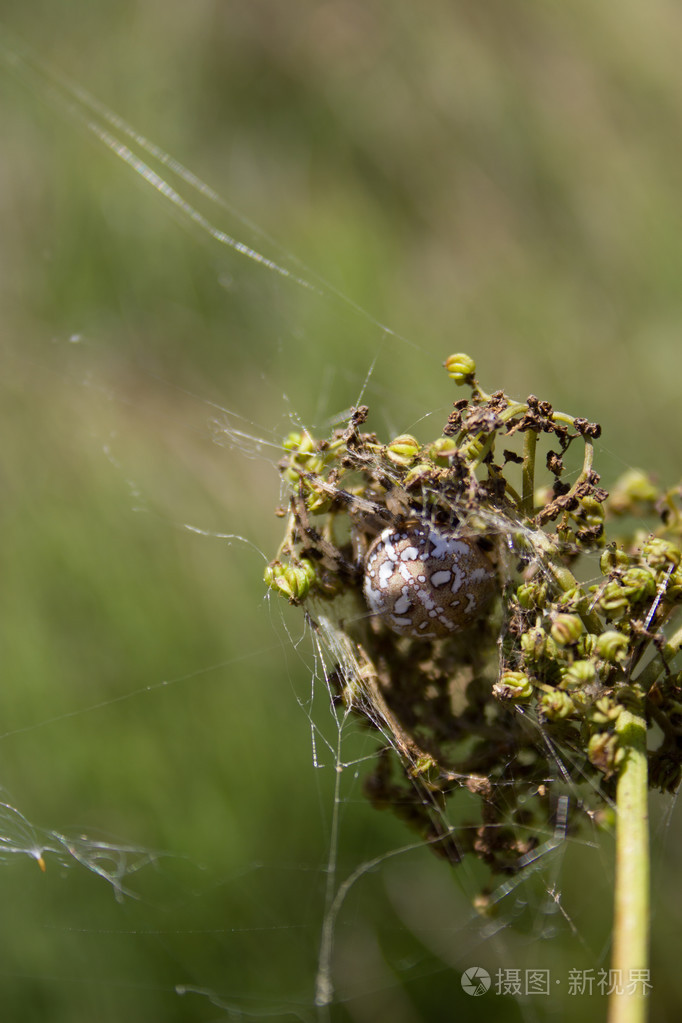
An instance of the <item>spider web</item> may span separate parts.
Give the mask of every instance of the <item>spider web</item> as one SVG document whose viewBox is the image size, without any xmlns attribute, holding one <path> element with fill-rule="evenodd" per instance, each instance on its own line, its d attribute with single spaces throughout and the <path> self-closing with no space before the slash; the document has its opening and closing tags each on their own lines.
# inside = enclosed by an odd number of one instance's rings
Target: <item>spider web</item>
<svg viewBox="0 0 682 1023">
<path fill-rule="evenodd" d="M 5 360 L 11 393 L 29 395 L 46 441 L 61 451 L 75 435 L 89 438 L 64 489 L 51 479 L 15 502 L 19 517 L 38 499 L 52 520 L 47 532 L 53 548 L 65 543 L 69 507 L 89 474 L 97 474 L 102 527 L 83 542 L 83 565 L 55 563 L 67 592 L 85 594 L 97 575 L 100 613 L 91 619 L 78 603 L 59 614 L 60 589 L 41 597 L 36 617 L 56 615 L 52 643 L 81 619 L 93 630 L 73 685 L 74 662 L 60 663 L 61 648 L 12 659 L 31 679 L 51 663 L 51 685 L 36 686 L 29 701 L 6 696 L 4 741 L 9 795 L 1 807 L 0 856 L 11 863 L 24 854 L 41 868 L 20 876 L 30 910 L 14 936 L 21 951 L 40 937 L 41 949 L 22 978 L 17 954 L 4 957 L 18 1006 L 38 997 L 56 1002 L 63 1013 L 116 996 L 131 1018 L 371 1018 L 389 1011 L 405 1021 L 485 1009 L 486 1018 L 546 1018 L 562 1002 L 524 992 L 526 970 L 546 971 L 566 989 L 568 969 L 607 969 L 612 847 L 591 817 L 590 794 L 536 723 L 552 764 L 553 820 L 513 877 L 491 880 L 480 864 L 467 858 L 452 869 L 398 822 L 370 808 L 362 782 L 387 746 L 404 755 L 394 731 L 377 715 L 379 738 L 337 702 L 332 674 L 359 679 L 358 651 L 324 610 L 307 618 L 258 587 L 262 569 L 276 549 L 280 438 L 294 426 L 328 434 L 354 404 L 368 403 L 376 432 L 438 434 L 454 397 L 438 366 L 447 351 L 438 340 L 409 342 L 259 234 L 214 192 L 86 94 L 50 72 L 13 40 L 5 56 L 15 79 L 28 81 L 126 164 L 160 196 L 158 221 L 177 213 L 192 231 L 158 228 L 150 197 L 134 193 L 119 163 L 93 157 L 106 189 L 121 176 L 108 227 L 127 203 L 144 219 L 138 237 L 159 229 L 157 260 L 169 245 L 182 270 L 186 245 L 200 250 L 195 317 L 186 323 L 186 339 L 217 314 L 223 322 L 198 353 L 196 374 L 166 354 L 164 332 L 132 301 L 126 307 L 128 334 L 115 334 L 112 308 L 100 316 L 63 311 L 69 329 L 47 336 L 40 314 L 31 325 L 32 345 Z M 471 966 L 504 972 L 509 993 L 475 1001 L 461 991 L 460 973 Z M 441 819 L 453 833 L 470 826 L 471 807 L 465 794 Z M 30 461 L 35 434 L 16 447 L 13 486 Z M 133 552 L 87 564 L 113 538 Z M 183 624 L 204 618 L 209 625 L 194 642 Z M 33 511 L 27 533 L 33 543 L 46 529 Z M 581 807 L 585 827 L 569 831 L 569 809 Z M 50 887 L 49 913 L 39 913 L 39 884 Z M 163 627 L 168 655 L 160 655 L 151 637 Z M 121 630 L 119 600 L 136 606 Z M 109 657 L 114 632 L 128 659 Z M 177 268 L 164 293 L 169 306 L 180 274 Z M 80 141 L 72 170 L 87 166 Z M 263 340 L 255 354 L 245 351 L 254 335 Z M 585 895 L 585 877 L 603 896 Z M 53 831 L 28 821 L 60 821 Z M 42 463 L 30 477 L 50 477 Z M 131 235 L 117 240 L 130 252 Z"/>
</svg>

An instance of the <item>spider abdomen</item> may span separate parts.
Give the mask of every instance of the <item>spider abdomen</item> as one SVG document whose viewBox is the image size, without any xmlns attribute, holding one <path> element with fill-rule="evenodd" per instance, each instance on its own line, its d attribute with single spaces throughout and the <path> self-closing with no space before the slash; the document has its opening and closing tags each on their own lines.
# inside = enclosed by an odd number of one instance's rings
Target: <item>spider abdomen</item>
<svg viewBox="0 0 682 1023">
<path fill-rule="evenodd" d="M 496 573 L 490 561 L 473 539 L 457 535 L 431 523 L 407 524 L 404 528 L 387 527 L 373 542 L 366 556 L 363 591 L 371 612 L 381 617 L 386 625 L 398 634 L 429 639 L 444 637 L 462 630 L 477 619 L 494 596 L 496 589 Z"/>
</svg>

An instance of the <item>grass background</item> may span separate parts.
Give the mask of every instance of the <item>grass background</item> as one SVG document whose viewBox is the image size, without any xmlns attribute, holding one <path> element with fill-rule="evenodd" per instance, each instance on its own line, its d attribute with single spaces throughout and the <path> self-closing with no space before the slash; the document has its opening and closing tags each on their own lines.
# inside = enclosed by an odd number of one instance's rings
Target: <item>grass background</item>
<svg viewBox="0 0 682 1023">
<path fill-rule="evenodd" d="M 83 833 L 169 852 L 128 882 L 139 897 L 117 902 L 108 886 L 85 870 L 9 856 L 1 872 L 0 989 L 7 1016 L 24 1019 L 203 1020 L 224 1018 L 226 1009 L 204 997 L 175 994 L 176 983 L 208 989 L 223 1003 L 276 1018 L 310 1018 L 334 772 L 314 769 L 307 716 L 297 703 L 309 691 L 309 655 L 292 650 L 277 609 L 264 601 L 259 550 L 191 535 L 180 524 L 243 535 L 269 556 L 278 544 L 276 452 L 246 460 L 212 440 L 213 401 L 246 417 L 267 441 L 287 430 L 292 409 L 307 422 L 323 422 L 355 401 L 371 363 L 377 361 L 366 395 L 377 430 L 435 435 L 453 396 L 439 364 L 453 350 L 474 353 L 485 388 L 535 394 L 604 425 L 599 464 L 606 486 L 626 465 L 641 465 L 670 482 L 679 478 L 682 224 L 678 8 L 661 0 L 648 4 L 377 3 L 234 0 L 30 3 L 3 4 L 0 179 L 0 329 L 2 333 L 2 608 L 1 775 L 6 798 L 37 825 L 73 836 Z M 427 854 L 398 859 L 353 892 L 338 930 L 335 1019 L 428 1020 L 462 1012 L 470 1019 L 544 1018 L 577 1004 L 585 1020 L 604 1018 L 603 999 L 464 999 L 455 970 L 468 965 L 582 967 L 605 965 L 610 909 L 610 845 L 571 849 L 558 866 L 563 900 L 588 950 L 559 921 L 555 939 L 539 944 L 533 931 L 476 944 L 465 922 L 474 879 L 450 879 Z M 235 256 L 189 226 L 69 115 L 52 106 L 45 84 L 28 85 L 11 65 L 19 39 L 177 157 L 372 317 L 359 315 L 324 288 L 321 296 Z M 670 1019 L 680 996 L 675 956 L 681 902 L 675 860 L 680 815 L 654 799 L 653 1019 Z M 397 824 L 371 813 L 351 786 L 339 846 L 342 871 L 407 839 Z M 201 209 L 231 233 L 291 268 L 292 260 L 230 215 L 201 200 Z M 27 844 L 8 821 L 10 840 Z M 284 614 L 296 637 L 301 622 Z"/>
</svg>

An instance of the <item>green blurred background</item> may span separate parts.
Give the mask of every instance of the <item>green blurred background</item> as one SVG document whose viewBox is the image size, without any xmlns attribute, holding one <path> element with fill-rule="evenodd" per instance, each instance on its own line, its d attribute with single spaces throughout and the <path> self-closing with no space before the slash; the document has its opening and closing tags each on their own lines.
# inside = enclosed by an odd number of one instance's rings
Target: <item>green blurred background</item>
<svg viewBox="0 0 682 1023">
<path fill-rule="evenodd" d="M 364 391 L 377 431 L 437 435 L 454 395 L 439 364 L 453 350 L 475 355 L 483 385 L 522 397 L 532 392 L 605 428 L 598 462 L 605 484 L 633 463 L 671 481 L 679 479 L 682 294 L 682 94 L 679 88 L 680 9 L 671 3 L 375 3 L 250 0 L 29 2 L 2 4 L 0 120 L 0 328 L 2 332 L 2 597 L 1 782 L 5 799 L 41 829 L 160 851 L 154 863 L 124 878 L 125 898 L 69 856 L 45 855 L 46 873 L 30 858 L 9 855 L 0 873 L 0 996 L 7 1019 L 167 1021 L 233 1018 L 311 1019 L 335 781 L 332 726 L 320 685 L 311 715 L 322 730 L 315 767 L 309 717 L 311 654 L 300 618 L 263 597 L 262 568 L 279 543 L 277 439 L 298 417 L 323 429 Z M 467 922 L 477 871 L 456 877 L 424 850 L 387 860 L 354 888 L 338 921 L 333 1019 L 545 1019 L 577 1007 L 585 1020 L 605 1018 L 603 998 L 469 999 L 461 993 L 458 971 L 467 966 L 581 968 L 607 966 L 612 849 L 608 839 L 600 849 L 576 843 L 552 860 L 540 882 L 509 896 L 501 918 L 529 917 L 491 937 Z M 82 102 L 71 112 L 53 103 L 45 80 L 20 72 L 22 42 L 208 181 L 244 217 L 256 221 L 285 251 L 202 198 L 199 209 L 225 230 L 317 285 L 309 290 L 238 256 L 186 222 L 84 128 Z M 680 896 L 675 850 L 681 836 L 675 806 L 654 799 L 653 1019 L 677 1018 Z M 343 772 L 339 875 L 410 840 L 396 822 L 368 810 L 353 767 Z M 233 411 L 230 423 L 264 442 L 246 453 L 214 441 L 218 406 Z M 7 819 L 3 846 L 31 847 L 16 818 Z M 555 882 L 566 914 L 542 912 L 542 892 Z M 370 749 L 347 729 L 341 757 L 360 757 Z M 247 539 L 233 542 L 187 533 L 182 523 Z M 176 984 L 210 992 L 179 996 Z"/>
</svg>

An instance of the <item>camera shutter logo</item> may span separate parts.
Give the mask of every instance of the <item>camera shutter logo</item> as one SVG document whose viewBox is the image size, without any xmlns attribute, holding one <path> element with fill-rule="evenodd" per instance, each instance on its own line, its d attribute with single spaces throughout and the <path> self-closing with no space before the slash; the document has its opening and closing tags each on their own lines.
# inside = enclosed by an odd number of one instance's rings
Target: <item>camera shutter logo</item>
<svg viewBox="0 0 682 1023">
<path fill-rule="evenodd" d="M 491 979 L 489 974 L 483 967 L 470 967 L 462 974 L 461 981 L 462 988 L 464 992 L 472 996 L 479 996 L 485 994 L 489 989 L 491 985 Z"/>
</svg>

